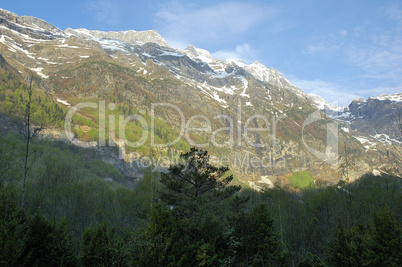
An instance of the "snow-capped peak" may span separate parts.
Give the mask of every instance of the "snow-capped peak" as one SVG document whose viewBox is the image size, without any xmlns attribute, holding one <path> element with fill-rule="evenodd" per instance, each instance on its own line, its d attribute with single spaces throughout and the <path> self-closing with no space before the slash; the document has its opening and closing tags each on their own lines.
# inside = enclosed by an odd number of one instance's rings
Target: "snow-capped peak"
<svg viewBox="0 0 402 267">
<path fill-rule="evenodd" d="M 311 103 L 321 110 L 331 111 L 338 112 L 342 112 L 347 107 L 338 106 L 331 104 L 328 103 L 325 99 L 318 95 L 310 93 L 307 96 Z"/>
<path fill-rule="evenodd" d="M 321 110 L 324 110 L 327 103 L 321 96 L 314 94 L 310 93 L 309 95 L 308 93 L 308 98 L 315 106 Z"/>
<path fill-rule="evenodd" d="M 269 81 L 270 75 L 270 70 L 262 64 L 256 61 L 248 66 L 249 72 L 253 74 L 256 78 L 262 81 Z"/>
<path fill-rule="evenodd" d="M 197 48 L 191 45 L 190 45 L 182 51 L 185 54 L 191 58 L 199 61 L 204 62 L 208 64 L 214 61 L 211 56 L 211 55 L 207 50 L 203 49 Z"/>
<path fill-rule="evenodd" d="M 78 35 L 82 37 L 86 37 L 91 39 L 96 38 L 102 39 L 103 38 L 110 39 L 114 39 L 123 41 L 129 44 L 141 44 L 145 43 L 150 42 L 156 43 L 162 46 L 167 46 L 166 42 L 162 36 L 155 30 L 141 31 L 130 30 L 126 31 L 117 31 L 119 32 L 111 31 L 107 32 L 95 30 L 89 30 L 81 28 L 79 29 L 71 29 L 69 28 L 65 30 L 65 33 L 74 35 Z"/>
<path fill-rule="evenodd" d="M 217 59 L 213 59 L 208 51 L 203 49 L 197 48 L 189 44 L 189 46 L 181 52 L 185 54 L 191 58 L 196 61 L 200 61 L 208 64 L 211 69 L 215 71 L 219 75 L 224 76 L 228 75 L 226 72 L 228 66 L 233 66 L 237 67 L 242 68 L 257 79 L 263 82 L 269 83 L 280 88 L 285 88 L 293 90 L 296 94 L 302 97 L 306 96 L 303 91 L 292 84 L 278 71 L 273 68 L 268 68 L 262 64 L 257 61 L 249 65 L 240 59 L 228 59 L 224 60 Z"/>
<path fill-rule="evenodd" d="M 90 32 L 90 31 L 84 28 L 76 29 L 67 28 L 64 32 L 69 35 L 78 35 L 82 37 L 88 37 L 92 39 L 92 38 L 96 38 Z"/>
<path fill-rule="evenodd" d="M 382 101 L 387 100 L 393 101 L 396 102 L 402 102 L 402 93 L 396 93 L 392 94 L 385 94 L 375 97 L 370 97 L 370 99 L 377 99 Z"/>
<path fill-rule="evenodd" d="M 242 61 L 243 60 L 237 59 L 226 59 L 225 62 L 226 63 L 230 65 L 235 65 L 239 67 L 244 68 L 247 66 L 249 66 Z"/>
</svg>

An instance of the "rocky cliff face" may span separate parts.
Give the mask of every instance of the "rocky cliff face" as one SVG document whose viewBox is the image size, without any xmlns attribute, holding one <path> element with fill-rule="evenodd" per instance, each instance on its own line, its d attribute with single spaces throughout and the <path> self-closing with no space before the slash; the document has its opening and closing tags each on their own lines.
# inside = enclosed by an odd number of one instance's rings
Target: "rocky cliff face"
<svg viewBox="0 0 402 267">
<path fill-rule="evenodd" d="M 356 99 L 348 107 L 350 112 L 352 129 L 364 133 L 374 136 L 377 135 L 384 134 L 395 140 L 401 136 L 397 125 L 398 121 L 397 115 L 402 111 L 402 93 L 387 96 L 383 95 L 383 96 L 370 98 L 366 100 L 362 99 Z"/>
<path fill-rule="evenodd" d="M 340 107 L 328 104 L 320 97 L 316 95 L 308 95 L 309 100 L 316 106 L 337 122 L 342 130 L 346 132 L 361 143 L 364 148 L 367 156 L 371 157 L 373 166 L 376 168 L 382 169 L 395 174 L 400 175 L 402 166 L 399 160 L 402 156 L 400 148 L 402 141 L 402 134 L 401 130 L 402 118 L 402 93 L 396 93 L 390 95 L 386 94 L 375 97 L 371 97 L 366 100 L 361 98 L 353 100 L 351 104 L 347 107 Z M 349 148 L 345 147 L 346 151 Z"/>
<path fill-rule="evenodd" d="M 326 103 L 325 100 L 318 96 L 314 95 L 308 95 L 309 100 L 321 110 L 340 123 L 344 130 L 348 131 L 354 136 L 358 137 L 362 135 L 373 139 L 379 142 L 389 144 L 398 144 L 402 141 L 399 124 L 401 123 L 402 97 L 402 92 L 389 95 L 383 95 L 376 97 L 371 97 L 366 100 L 362 98 L 355 99 L 348 107 L 339 107 Z"/>
<path fill-rule="evenodd" d="M 257 180 L 274 182 L 278 177 L 287 175 L 298 170 L 311 170 L 315 176 L 330 182 L 341 180 L 339 156 L 343 157 L 343 147 L 347 145 L 357 155 L 353 159 L 360 167 L 355 176 L 370 170 L 371 159 L 364 155 L 364 147 L 346 132 L 332 128 L 335 122 L 319 110 L 304 92 L 289 82 L 286 78 L 273 68 L 268 68 L 257 62 L 248 65 L 239 60 L 224 60 L 213 59 L 208 51 L 190 46 L 184 50 L 168 47 L 162 37 L 155 31 L 100 32 L 83 29 L 63 31 L 38 19 L 18 16 L 0 9 L 0 52 L 7 62 L 15 68 L 26 78 L 33 74 L 40 79 L 43 93 L 49 94 L 67 110 L 76 104 L 91 101 L 96 103 L 98 109 L 104 100 L 108 112 L 104 123 L 94 112 L 81 110 L 80 115 L 105 129 L 107 135 L 119 144 L 123 134 L 106 123 L 112 115 L 117 121 L 123 113 L 125 118 L 133 112 L 150 126 L 152 117 L 157 118 L 157 140 L 173 139 L 181 133 L 181 142 L 172 147 L 158 147 L 151 144 L 149 131 L 140 128 L 138 123 L 129 124 L 135 137 L 147 132 L 147 138 L 143 146 L 130 149 L 126 143 L 120 146 L 126 164 L 143 159 L 149 153 L 160 158 L 174 150 L 178 153 L 188 145 L 202 146 L 223 163 L 230 166 L 238 180 L 247 184 L 250 179 L 265 177 Z M 155 104 L 165 103 L 164 108 L 155 109 Z M 85 129 L 84 125 L 76 123 L 75 127 Z M 130 153 L 135 153 L 136 157 L 130 157 Z"/>
</svg>

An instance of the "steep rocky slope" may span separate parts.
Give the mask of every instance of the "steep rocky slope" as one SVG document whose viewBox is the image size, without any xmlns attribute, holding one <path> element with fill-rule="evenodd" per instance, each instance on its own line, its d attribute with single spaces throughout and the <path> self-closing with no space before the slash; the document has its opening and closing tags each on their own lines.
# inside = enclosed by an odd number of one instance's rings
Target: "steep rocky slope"
<svg viewBox="0 0 402 267">
<path fill-rule="evenodd" d="M 344 178 L 340 169 L 351 168 L 352 179 L 371 169 L 373 157 L 368 155 L 360 142 L 344 131 L 337 128 L 337 122 L 318 110 L 309 96 L 292 84 L 274 68 L 267 68 L 258 62 L 248 65 L 239 60 L 224 60 L 213 59 L 208 51 L 190 46 L 183 51 L 170 47 L 156 31 L 99 32 L 82 29 L 63 31 L 39 19 L 21 16 L 0 9 L 0 55 L 27 80 L 33 75 L 39 79 L 37 86 L 42 93 L 50 95 L 59 106 L 63 106 L 66 113 L 76 104 L 92 102 L 92 107 L 88 106 L 77 111 L 83 119 L 73 120 L 73 138 L 69 135 L 71 142 L 85 141 L 96 149 L 101 145 L 119 146 L 120 154 L 127 164 L 138 167 L 133 174 L 151 160 L 162 169 L 176 158 L 176 154 L 192 145 L 200 146 L 209 151 L 218 163 L 230 166 L 239 182 L 251 185 L 269 185 L 298 170 L 310 170 L 315 177 L 332 183 Z M 351 156 L 345 165 L 346 146 Z M 101 137 L 91 139 L 91 131 Z M 120 130 L 120 125 L 127 126 L 125 131 Z M 105 113 L 98 113 L 104 107 Z"/>
</svg>

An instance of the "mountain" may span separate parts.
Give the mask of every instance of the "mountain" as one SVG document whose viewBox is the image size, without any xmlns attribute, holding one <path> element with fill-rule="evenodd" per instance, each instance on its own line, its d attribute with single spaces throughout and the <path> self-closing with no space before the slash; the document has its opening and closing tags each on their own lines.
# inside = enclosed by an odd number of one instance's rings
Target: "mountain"
<svg viewBox="0 0 402 267">
<path fill-rule="evenodd" d="M 275 69 L 266 67 L 258 62 L 248 65 L 238 59 L 222 60 L 212 58 L 208 51 L 191 46 L 181 50 L 168 46 L 162 36 L 155 30 L 141 32 L 133 31 L 111 32 L 94 31 L 83 29 L 67 29 L 63 31 L 37 18 L 20 16 L 5 10 L 0 10 L 0 56 L 27 82 L 33 74 L 37 94 L 46 96 L 67 115 L 72 115 L 72 126 L 66 131 L 63 123 L 49 125 L 48 137 L 58 138 L 97 151 L 102 155 L 102 159 L 124 169 L 126 176 L 140 177 L 143 168 L 155 165 L 162 171 L 177 158 L 177 154 L 195 145 L 208 150 L 217 164 L 229 165 L 238 182 L 248 186 L 261 187 L 286 182 L 295 171 L 309 170 L 314 177 L 328 183 L 335 183 L 341 179 L 345 179 L 344 170 L 348 169 L 348 179 L 354 179 L 382 164 L 384 147 L 368 153 L 363 145 L 346 130 L 337 130 L 338 122 L 317 108 L 318 98 L 307 94 L 292 84 Z M 12 103 L 18 102 L 11 92 L 14 88 L 7 88 L 1 92 Z M 0 106 L 3 114 L 10 116 L 13 109 L 3 101 Z M 86 105 L 73 113 L 71 107 L 76 105 Z"/>
<path fill-rule="evenodd" d="M 366 100 L 362 99 L 356 99 L 349 105 L 348 109 L 350 113 L 349 118 L 344 118 L 351 122 L 351 129 L 373 136 L 384 136 L 391 142 L 400 142 L 401 140 L 396 140 L 401 137 L 399 129 L 396 124 L 398 120 L 397 116 L 402 109 L 402 92 L 390 95 L 381 95 L 377 97 L 371 97 Z"/>
<path fill-rule="evenodd" d="M 374 161 L 380 169 L 388 169 L 393 168 L 400 169 L 400 159 L 402 155 L 400 148 L 402 141 L 402 119 L 401 115 L 402 105 L 402 93 L 396 93 L 394 94 L 385 94 L 375 97 L 369 97 L 367 100 L 360 98 L 354 100 L 346 107 L 339 107 L 335 105 L 328 104 L 324 99 L 317 95 L 309 94 L 308 97 L 313 104 L 337 122 L 342 130 L 348 133 L 361 143 L 364 147 L 367 153 L 375 158 L 379 153 L 384 155 L 376 158 Z"/>
<path fill-rule="evenodd" d="M 393 94 L 385 94 L 375 97 L 371 97 L 366 100 L 362 98 L 354 99 L 348 107 L 339 107 L 335 105 L 328 104 L 323 98 L 317 95 L 311 94 L 308 95 L 309 100 L 317 107 L 333 119 L 337 121 L 341 124 L 343 129 L 355 136 L 359 136 L 364 135 L 379 142 L 391 145 L 392 144 L 398 145 L 402 143 L 402 139 L 400 125 L 402 121 L 400 117 L 400 113 L 402 109 L 402 93 L 397 93 Z"/>
</svg>

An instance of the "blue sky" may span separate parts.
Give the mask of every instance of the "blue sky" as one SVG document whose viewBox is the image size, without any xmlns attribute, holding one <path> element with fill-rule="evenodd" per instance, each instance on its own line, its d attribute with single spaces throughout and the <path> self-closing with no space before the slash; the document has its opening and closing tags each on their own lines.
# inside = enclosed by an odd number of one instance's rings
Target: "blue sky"
<svg viewBox="0 0 402 267">
<path fill-rule="evenodd" d="M 268 67 L 273 67 L 279 71 L 293 83 L 308 93 L 317 93 L 333 104 L 348 105 L 353 98 L 376 96 L 381 94 L 402 92 L 402 1 L 373 0 L 337 1 L 298 0 L 266 1 L 261 0 L 239 1 L 158 1 L 100 0 L 40 1 L 24 0 L 8 1 L 0 0 L 0 7 L 21 15 L 31 15 L 42 19 L 62 29 L 71 28 L 83 28 L 110 31 L 116 31 L 133 29 L 137 31 L 155 29 L 164 37 L 171 46 L 182 49 L 189 44 L 210 51 L 213 57 L 222 59 L 239 58 L 249 64 L 257 60 Z"/>
</svg>

